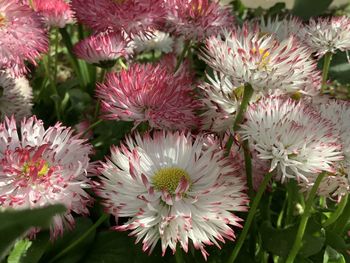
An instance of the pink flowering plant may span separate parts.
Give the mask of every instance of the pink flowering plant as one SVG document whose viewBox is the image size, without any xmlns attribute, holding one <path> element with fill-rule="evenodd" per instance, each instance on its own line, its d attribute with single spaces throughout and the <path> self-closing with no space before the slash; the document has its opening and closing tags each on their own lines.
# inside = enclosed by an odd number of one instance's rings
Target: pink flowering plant
<svg viewBox="0 0 350 263">
<path fill-rule="evenodd" d="M 350 263 L 350 66 L 348 53 L 350 49 L 350 5 L 328 0 L 295 0 L 292 7 L 282 1 L 266 9 L 267 1 L 254 1 L 263 7 L 251 8 L 247 0 L 0 0 L 0 262 L 19 263 L 105 263 L 132 262 L 309 263 Z"/>
</svg>

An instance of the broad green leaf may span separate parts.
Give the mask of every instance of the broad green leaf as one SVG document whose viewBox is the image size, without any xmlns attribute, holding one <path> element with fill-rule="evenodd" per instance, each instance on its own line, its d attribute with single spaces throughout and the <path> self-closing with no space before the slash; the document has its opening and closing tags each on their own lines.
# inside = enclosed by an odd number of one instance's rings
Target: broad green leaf
<svg viewBox="0 0 350 263">
<path fill-rule="evenodd" d="M 337 252 L 336 250 L 329 246 L 327 246 L 324 254 L 323 263 L 346 263 L 346 262 L 343 255 Z"/>
<path fill-rule="evenodd" d="M 305 20 L 306 20 L 313 16 L 317 16 L 320 15 L 325 12 L 332 2 L 332 0 L 316 0 L 318 1 L 312 0 L 295 0 L 294 5 L 292 11 L 293 14 Z"/>
<path fill-rule="evenodd" d="M 66 248 L 73 242 L 82 236 L 93 224 L 90 219 L 81 217 L 76 219 L 75 228 L 72 230 L 65 230 L 64 235 L 53 242 L 54 243 L 50 242 L 47 251 L 40 261 L 40 262 L 45 263 L 52 262 L 53 258 L 59 253 Z M 54 261 L 54 262 L 69 263 L 79 262 L 79 261 L 85 254 L 89 249 L 91 244 L 94 240 L 95 236 L 95 230 L 86 238 L 66 254 Z"/>
<path fill-rule="evenodd" d="M 89 252 L 85 257 L 83 261 L 85 263 L 116 263 L 114 262 L 123 263 L 148 263 L 169 262 L 168 258 L 163 258 L 159 247 L 155 248 L 151 255 L 149 255 L 141 250 L 140 245 L 135 245 L 135 239 L 128 236 L 128 233 L 111 231 L 107 231 L 98 233 L 95 241 Z"/>
<path fill-rule="evenodd" d="M 51 218 L 55 215 L 62 213 L 64 213 L 66 209 L 61 205 L 56 205 L 52 206 L 29 210 L 25 210 L 17 211 L 11 210 L 0 212 L 0 231 L 1 235 L 0 244 L 0 259 L 4 258 L 9 251 L 12 247 L 18 238 L 21 238 L 29 229 L 33 227 L 37 227 L 45 229 L 48 228 L 51 222 Z"/>
<path fill-rule="evenodd" d="M 329 78 L 332 80 L 336 80 L 342 84 L 346 84 L 350 83 L 350 64 L 347 58 L 347 56 L 345 52 L 339 52 L 336 54 L 334 54 L 331 63 L 329 71 Z"/>
</svg>

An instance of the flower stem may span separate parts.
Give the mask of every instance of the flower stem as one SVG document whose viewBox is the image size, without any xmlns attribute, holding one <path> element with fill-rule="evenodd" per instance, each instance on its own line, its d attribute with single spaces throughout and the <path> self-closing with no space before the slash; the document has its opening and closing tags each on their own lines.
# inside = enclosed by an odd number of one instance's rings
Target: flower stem
<svg viewBox="0 0 350 263">
<path fill-rule="evenodd" d="M 264 193 L 267 186 L 272 177 L 272 173 L 268 173 L 259 187 L 257 194 L 253 201 L 250 209 L 248 215 L 246 222 L 240 236 L 228 261 L 228 263 L 233 263 L 238 255 L 241 248 L 244 242 L 254 218 L 261 199 L 263 194 Z"/>
<path fill-rule="evenodd" d="M 92 129 L 97 126 L 102 122 L 104 121 L 101 119 L 98 120 L 92 124 L 82 133 L 81 137 L 85 137 L 83 136 L 85 135 Z"/>
<path fill-rule="evenodd" d="M 57 260 L 66 254 L 70 251 L 80 243 L 86 238 L 98 227 L 107 219 L 109 218 L 109 215 L 107 214 L 103 214 L 95 223 L 95 224 L 90 227 L 85 233 L 73 242 L 67 247 L 50 260 L 49 263 L 55 262 Z"/>
<path fill-rule="evenodd" d="M 186 41 L 184 44 L 183 50 L 182 51 L 177 61 L 174 71 L 174 73 L 176 73 L 180 67 L 180 66 L 184 59 L 190 47 L 190 41 Z"/>
<path fill-rule="evenodd" d="M 248 194 L 251 200 L 252 199 L 254 198 L 253 178 L 252 177 L 252 168 L 253 170 L 252 164 L 251 153 L 249 148 L 249 144 L 248 140 L 244 140 L 242 144 L 243 149 L 244 153 L 245 166 L 246 174 L 248 189 Z"/>
<path fill-rule="evenodd" d="M 322 75 L 322 82 L 321 91 L 324 93 L 326 91 L 327 85 L 327 79 L 330 65 L 332 57 L 332 53 L 331 52 L 327 52 L 324 57 L 324 61 Z"/>
<path fill-rule="evenodd" d="M 345 230 L 349 221 L 350 217 L 350 200 L 348 200 L 344 209 L 343 208 L 343 213 L 340 215 L 338 219 L 334 225 L 333 229 L 332 229 L 335 234 L 342 235 Z"/>
<path fill-rule="evenodd" d="M 54 61 L 54 67 L 53 78 L 55 86 L 57 87 L 57 79 L 58 63 L 58 54 L 59 38 L 59 31 L 57 27 L 55 30 L 55 31 L 54 50 L 55 50 Z"/>
<path fill-rule="evenodd" d="M 233 127 L 233 131 L 235 132 L 238 131 L 240 124 L 243 122 L 244 116 L 245 113 L 249 104 L 249 102 L 252 96 L 254 91 L 252 87 L 249 83 L 246 83 L 244 89 L 243 98 L 238 112 L 235 119 Z"/>
<path fill-rule="evenodd" d="M 290 252 L 287 258 L 286 263 L 293 263 L 302 244 L 302 241 L 307 224 L 310 215 L 313 202 L 317 192 L 317 190 L 322 180 L 326 174 L 327 173 L 323 172 L 318 175 L 318 176 L 308 196 L 305 207 L 304 212 L 302 216 L 294 243 Z"/>
<path fill-rule="evenodd" d="M 332 215 L 327 219 L 323 225 L 325 227 L 327 227 L 337 221 L 337 220 L 341 215 L 342 214 L 347 203 L 348 197 L 348 195 L 345 195 L 338 204 L 336 209 Z"/>
</svg>

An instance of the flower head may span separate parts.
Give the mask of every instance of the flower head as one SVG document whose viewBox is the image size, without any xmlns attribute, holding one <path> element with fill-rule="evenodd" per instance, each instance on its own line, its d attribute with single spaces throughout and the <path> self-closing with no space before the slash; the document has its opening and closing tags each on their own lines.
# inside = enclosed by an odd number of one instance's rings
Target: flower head
<svg viewBox="0 0 350 263">
<path fill-rule="evenodd" d="M 308 182 L 310 174 L 318 174 L 323 171 L 333 173 L 336 171 L 334 162 L 342 160 L 341 145 L 339 141 L 339 133 L 331 122 L 322 118 L 314 109 L 305 105 L 302 101 L 296 102 L 290 99 L 286 99 L 279 97 L 267 97 L 250 106 L 246 114 L 247 121 L 241 126 L 242 130 L 240 132 L 244 139 L 249 139 L 253 150 L 257 151 L 257 156 L 264 160 L 271 160 L 271 164 L 270 171 L 277 169 L 278 175 L 281 177 L 282 181 L 286 178 L 294 178 Z"/>
<path fill-rule="evenodd" d="M 201 41 L 210 36 L 215 35 L 224 28 L 229 28 L 233 26 L 234 19 L 230 11 L 230 7 L 221 5 L 217 1 L 201 0 L 166 0 L 168 13 L 167 18 L 167 23 L 170 32 L 172 32 L 179 36 L 183 36 L 188 40 L 197 40 Z"/>
<path fill-rule="evenodd" d="M 0 115 L 3 120 L 5 116 L 9 117 L 13 115 L 15 116 L 16 120 L 20 120 L 31 115 L 32 105 L 32 100 L 33 98 L 32 93 L 32 89 L 27 79 L 23 78 L 25 77 L 15 78 L 11 77 L 8 73 L 0 72 Z"/>
<path fill-rule="evenodd" d="M 10 74 L 18 76 L 27 72 L 27 69 L 25 65 L 25 59 L 36 65 L 35 59 L 39 57 L 41 53 L 46 52 L 48 48 L 48 39 L 45 31 L 42 25 L 40 17 L 32 10 L 28 6 L 19 4 L 14 0 L 4 0 L 0 2 L 0 70 L 7 69 L 12 73 Z"/>
<path fill-rule="evenodd" d="M 163 0 L 125 0 L 121 1 L 111 0 L 101 0 L 97 1 L 93 0 L 72 0 L 72 6 L 78 19 L 81 23 L 85 24 L 94 30 L 100 32 L 108 30 L 121 31 L 127 34 L 128 36 L 137 35 L 156 29 L 160 29 L 160 27 L 164 22 L 165 12 Z"/>
<path fill-rule="evenodd" d="M 33 0 L 33 4 L 34 10 L 41 14 L 44 18 L 47 25 L 53 27 L 57 27 L 62 28 L 73 21 L 73 13 L 68 3 L 64 0 Z"/>
<path fill-rule="evenodd" d="M 98 86 L 97 91 L 97 96 L 101 99 L 101 103 L 105 118 L 114 120 L 135 121 L 135 127 L 142 122 L 148 122 L 151 127 L 165 129 L 188 129 L 197 124 L 197 118 L 194 112 L 197 108 L 198 104 L 193 98 L 193 91 L 191 79 L 180 75 L 176 75 L 169 73 L 167 67 L 160 65 L 140 65 L 136 64 L 131 66 L 128 70 L 123 70 L 119 73 L 112 73 L 107 75 L 106 82 Z"/>
<path fill-rule="evenodd" d="M 120 33 L 110 32 L 106 32 L 98 33 L 91 36 L 83 40 L 76 44 L 74 48 L 74 52 L 77 56 L 77 57 L 86 61 L 89 63 L 103 66 L 107 66 L 114 65 L 115 61 L 120 57 L 124 57 L 128 55 L 127 44 L 125 40 Z"/>
<path fill-rule="evenodd" d="M 208 254 L 203 246 L 215 244 L 220 247 L 218 241 L 224 242 L 224 237 L 231 240 L 235 238 L 234 230 L 229 226 L 240 226 L 240 219 L 231 212 L 236 211 L 246 211 L 247 197 L 244 192 L 245 188 L 244 182 L 241 176 L 241 170 L 228 159 L 224 157 L 224 153 L 216 144 L 208 145 L 205 136 L 198 136 L 195 140 L 190 134 L 157 132 L 151 138 L 148 134 L 142 139 L 137 133 L 134 140 L 128 137 L 126 144 L 118 148 L 112 148 L 111 158 L 104 163 L 101 171 L 103 175 L 101 184 L 97 189 L 97 193 L 104 199 L 103 204 L 108 211 L 117 217 L 130 217 L 129 221 L 114 228 L 121 231 L 132 230 L 131 234 L 137 237 L 137 243 L 143 238 L 143 250 L 152 252 L 159 239 L 161 243 L 163 255 L 168 247 L 175 253 L 177 242 L 187 253 L 189 239 L 196 249 L 200 249 L 205 259 Z"/>
<path fill-rule="evenodd" d="M 87 204 L 91 202 L 91 198 L 83 189 L 89 182 L 86 174 L 89 167 L 89 158 L 88 156 L 91 152 L 91 146 L 71 134 L 74 131 L 58 124 L 45 130 L 43 123 L 35 117 L 22 120 L 19 130 L 14 119 L 10 119 L 6 118 L 4 122 L 0 124 L 0 206 L 4 208 L 23 209 L 27 209 L 44 206 L 52 204 L 63 204 L 67 209 L 66 215 L 56 216 L 51 227 L 51 233 L 53 238 L 62 233 L 64 226 L 71 227 L 74 223 L 74 219 L 71 213 L 84 214 L 88 214 Z"/>
<path fill-rule="evenodd" d="M 343 16 L 342 17 L 320 18 L 311 18 L 309 22 L 300 33 L 300 36 L 303 40 L 318 56 L 322 56 L 328 52 L 334 53 L 338 50 L 342 51 L 346 51 L 350 49 L 350 18 Z"/>
<path fill-rule="evenodd" d="M 167 33 L 160 31 L 156 30 L 153 32 L 151 32 L 147 35 L 143 35 L 135 36 L 133 39 L 133 43 L 135 51 L 138 53 L 146 51 L 157 51 L 165 53 L 169 53 L 173 51 L 174 41 L 172 37 L 170 37 L 169 33 Z"/>
<path fill-rule="evenodd" d="M 310 59 L 310 52 L 306 47 L 298 45 L 298 40 L 292 36 L 287 39 L 280 41 L 276 39 L 274 35 L 262 35 L 260 30 L 256 25 L 254 28 L 245 23 L 242 28 L 237 28 L 229 32 L 224 30 L 223 35 L 213 36 L 207 40 L 206 48 L 201 57 L 214 69 L 232 77 L 232 85 L 239 87 L 248 83 L 252 85 L 253 89 L 260 92 L 269 93 L 279 90 L 285 92 L 294 92 L 299 91 L 306 94 L 306 87 L 314 83 L 315 74 L 320 75 L 316 68 L 316 61 Z"/>
</svg>

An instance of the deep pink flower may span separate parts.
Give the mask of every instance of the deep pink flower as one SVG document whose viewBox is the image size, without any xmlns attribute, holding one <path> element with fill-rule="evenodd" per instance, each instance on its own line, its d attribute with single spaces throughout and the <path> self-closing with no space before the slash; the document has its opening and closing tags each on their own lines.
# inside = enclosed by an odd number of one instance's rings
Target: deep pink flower
<svg viewBox="0 0 350 263">
<path fill-rule="evenodd" d="M 4 0 L 0 2 L 0 69 L 9 69 L 12 75 L 21 75 L 27 72 L 27 69 L 25 65 L 25 60 L 27 60 L 35 65 L 37 64 L 35 60 L 40 56 L 40 53 L 46 52 L 48 48 L 48 39 L 40 18 L 36 13 L 27 6 L 18 4 L 15 0 Z"/>
<path fill-rule="evenodd" d="M 150 30 L 159 29 L 160 25 L 164 23 L 165 12 L 163 0 L 126 0 L 122 1 L 106 0 L 73 0 L 72 5 L 73 9 L 76 13 L 77 18 L 81 23 L 85 24 L 94 30 L 99 32 L 111 29 L 114 31 L 120 31 L 124 32 L 129 36 L 142 33 Z"/>
<path fill-rule="evenodd" d="M 66 1 L 62 0 L 33 0 L 33 4 L 34 10 L 40 13 L 44 18 L 47 25 L 50 26 L 62 28 L 66 26 L 66 24 L 71 23 L 73 20 L 73 13 L 69 5 Z"/>
<path fill-rule="evenodd" d="M 74 52 L 78 58 L 82 59 L 92 64 L 99 64 L 108 66 L 110 63 L 114 64 L 116 59 L 120 57 L 128 55 L 127 49 L 127 43 L 121 35 L 120 33 L 108 32 L 103 32 L 91 36 L 83 40 L 76 44 L 74 48 Z"/>
<path fill-rule="evenodd" d="M 89 167 L 89 157 L 92 147 L 76 136 L 72 135 L 73 131 L 69 128 L 64 127 L 59 124 L 45 129 L 42 121 L 36 119 L 36 117 L 22 120 L 19 131 L 14 118 L 10 119 L 6 118 L 4 123 L 0 123 L 0 204 L 1 208 L 24 209 L 46 206 L 52 204 L 63 204 L 67 209 L 66 214 L 59 216 L 55 216 L 51 228 L 51 237 L 54 238 L 63 232 L 65 226 L 69 228 L 74 225 L 74 219 L 71 213 L 82 214 L 88 214 L 87 206 L 91 201 L 91 197 L 82 189 L 90 184 L 86 174 Z"/>
<path fill-rule="evenodd" d="M 168 13 L 167 18 L 167 23 L 170 31 L 189 40 L 203 40 L 211 35 L 215 35 L 224 28 L 232 28 L 234 21 L 234 19 L 230 11 L 230 7 L 219 4 L 218 1 L 202 0 L 166 0 Z"/>
<path fill-rule="evenodd" d="M 97 95 L 101 102 L 103 112 L 106 119 L 130 121 L 135 121 L 135 127 L 142 122 L 148 121 L 150 126 L 155 128 L 178 129 L 185 129 L 197 126 L 197 118 L 194 112 L 197 108 L 198 104 L 193 98 L 193 91 L 191 79 L 169 73 L 166 67 L 159 65 L 140 65 L 136 64 L 131 66 L 129 70 L 124 70 L 119 73 L 112 73 L 107 75 L 106 82 L 98 86 L 97 91 Z"/>
</svg>

